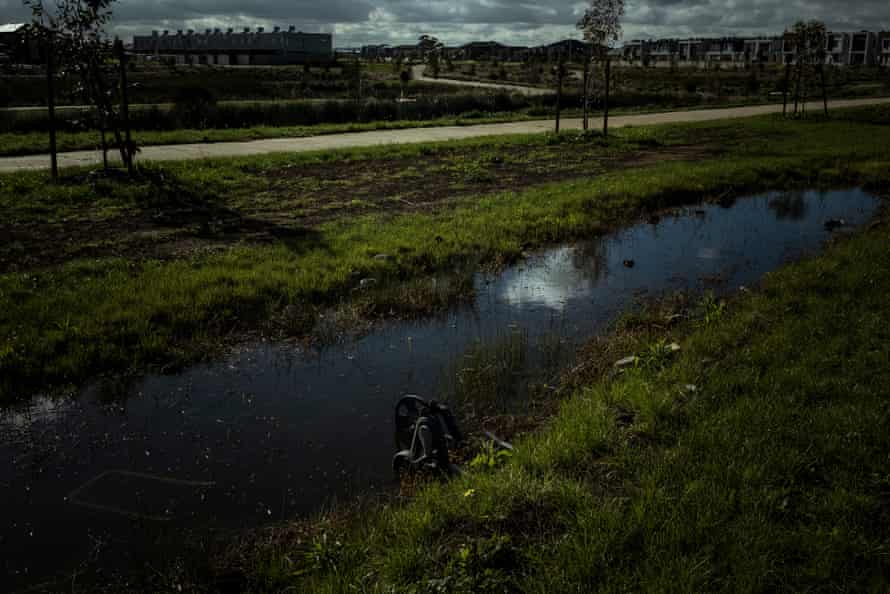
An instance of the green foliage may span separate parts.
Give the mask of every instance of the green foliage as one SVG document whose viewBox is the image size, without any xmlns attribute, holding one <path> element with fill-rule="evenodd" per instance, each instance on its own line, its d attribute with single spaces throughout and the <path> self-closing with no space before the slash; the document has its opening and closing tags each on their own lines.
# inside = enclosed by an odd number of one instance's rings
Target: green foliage
<svg viewBox="0 0 890 594">
<path fill-rule="evenodd" d="M 513 456 L 513 452 L 509 450 L 498 449 L 493 442 L 488 441 L 483 444 L 482 450 L 470 461 L 470 467 L 475 470 L 493 471 L 509 461 Z"/>
<path fill-rule="evenodd" d="M 475 538 L 460 546 L 447 565 L 444 576 L 428 580 L 421 591 L 412 587 L 413 591 L 443 594 L 493 594 L 514 591 L 516 587 L 516 580 L 514 576 L 520 562 L 517 549 L 513 546 L 508 536 L 493 536 L 486 538 Z"/>
<path fill-rule="evenodd" d="M 719 321 L 726 312 L 727 306 L 726 301 L 717 299 L 711 290 L 702 299 L 699 305 L 701 324 L 705 326 L 709 326 Z"/>
<path fill-rule="evenodd" d="M 335 573 L 343 569 L 342 565 L 344 561 L 344 545 L 338 540 L 330 539 L 326 532 L 319 537 L 315 538 L 308 548 L 303 554 L 305 564 L 303 568 L 297 572 L 297 575 L 307 572 L 311 572 L 320 571 L 324 572 Z"/>
<path fill-rule="evenodd" d="M 671 344 L 668 340 L 662 338 L 648 345 L 641 355 L 638 357 L 637 366 L 641 367 L 652 372 L 656 372 L 661 370 L 668 365 L 675 352 Z"/>
<path fill-rule="evenodd" d="M 454 168 L 455 172 L 463 182 L 472 184 L 489 183 L 496 181 L 496 174 L 487 169 L 486 164 L 478 162 L 460 162 Z"/>
<path fill-rule="evenodd" d="M 468 408 L 495 410 L 507 402 L 518 397 L 521 392 L 520 386 L 523 382 L 522 372 L 525 367 L 528 351 L 528 336 L 526 331 L 516 329 L 488 344 L 476 344 L 470 347 L 456 365 L 455 369 L 449 370 L 443 384 L 447 399 Z"/>
</svg>

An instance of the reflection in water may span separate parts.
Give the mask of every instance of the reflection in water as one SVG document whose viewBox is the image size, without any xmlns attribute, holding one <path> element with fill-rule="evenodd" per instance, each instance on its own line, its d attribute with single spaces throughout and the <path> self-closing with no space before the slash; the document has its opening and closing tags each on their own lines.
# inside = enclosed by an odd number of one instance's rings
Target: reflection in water
<svg viewBox="0 0 890 594">
<path fill-rule="evenodd" d="M 97 383 L 73 398 L 43 398 L 0 412 L 0 484 L 0 560 L 7 590 L 37 582 L 93 558 L 121 569 L 144 567 L 147 559 L 174 553 L 191 532 L 239 529 L 307 514 L 336 499 L 390 488 L 390 461 L 394 451 L 392 407 L 403 393 L 446 397 L 462 381 L 468 395 L 487 393 L 521 407 L 512 394 L 535 380 L 534 369 L 569 363 L 577 345 L 604 328 L 641 293 L 700 289 L 717 277 L 725 290 L 750 284 L 785 261 L 815 251 L 828 236 L 824 221 L 843 218 L 852 226 L 868 221 L 878 202 L 859 191 L 771 194 L 737 201 L 730 209 L 708 205 L 592 241 L 546 250 L 496 276 L 478 275 L 476 302 L 426 320 L 388 322 L 361 339 L 312 352 L 287 344 L 256 343 L 216 363 L 196 366 L 175 375 Z M 73 492 L 78 505 L 65 498 Z"/>
<path fill-rule="evenodd" d="M 609 273 L 608 246 L 604 240 L 598 239 L 576 245 L 556 248 L 520 267 L 522 274 L 513 274 L 509 281 L 500 283 L 499 298 L 509 305 L 525 306 L 537 304 L 555 311 L 562 311 L 571 300 L 589 292 L 594 285 Z"/>
<path fill-rule="evenodd" d="M 775 212 L 777 219 L 782 220 L 786 220 L 799 221 L 803 220 L 807 213 L 807 201 L 805 198 L 806 193 L 802 191 L 788 191 L 780 194 L 769 202 L 769 208 Z"/>
</svg>

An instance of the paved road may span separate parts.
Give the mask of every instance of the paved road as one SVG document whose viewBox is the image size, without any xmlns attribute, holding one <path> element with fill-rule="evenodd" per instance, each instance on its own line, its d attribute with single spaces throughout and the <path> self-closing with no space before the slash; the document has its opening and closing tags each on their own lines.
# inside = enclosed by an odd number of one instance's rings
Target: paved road
<svg viewBox="0 0 890 594">
<path fill-rule="evenodd" d="M 507 83 L 492 83 L 443 78 L 433 78 L 425 76 L 425 65 L 419 65 L 412 68 L 413 76 L 414 80 L 456 86 L 460 86 L 483 89 L 498 90 L 505 90 L 532 96 L 541 96 L 555 93 L 555 90 Z"/>
<path fill-rule="evenodd" d="M 140 161 L 176 161 L 209 158 L 247 156 L 286 152 L 301 152 L 442 141 L 488 136 L 546 132 L 553 129 L 552 121 L 543 120 L 511 123 L 375 131 L 308 137 L 210 144 L 192 144 L 144 147 L 139 157 Z M 615 128 L 673 123 L 700 122 L 731 118 L 740 118 L 782 112 L 781 104 L 723 109 L 714 109 L 617 116 L 610 119 L 610 126 Z M 0 173 L 27 170 L 45 169 L 49 167 L 49 157 L 45 155 L 0 158 Z M 101 164 L 101 154 L 97 151 L 82 151 L 59 154 L 59 167 L 90 166 Z M 890 104 L 890 98 L 847 100 L 830 102 L 832 108 Z M 562 130 L 578 130 L 583 126 L 580 119 L 563 120 Z M 808 110 L 821 110 L 821 102 L 808 104 Z M 595 118 L 590 123 L 595 129 L 601 121 Z M 109 157 L 115 158 L 113 151 Z"/>
</svg>

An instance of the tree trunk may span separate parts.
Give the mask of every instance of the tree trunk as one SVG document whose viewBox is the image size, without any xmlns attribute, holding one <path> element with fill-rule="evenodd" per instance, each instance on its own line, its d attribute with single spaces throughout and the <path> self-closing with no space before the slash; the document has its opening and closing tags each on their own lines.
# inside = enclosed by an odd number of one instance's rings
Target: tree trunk
<svg viewBox="0 0 890 594">
<path fill-rule="evenodd" d="M 829 114 L 828 107 L 828 103 L 824 63 L 820 63 L 819 69 L 820 73 L 820 79 L 822 90 L 822 95 L 824 111 L 824 114 L 827 118 Z"/>
<path fill-rule="evenodd" d="M 564 60 L 562 54 L 560 54 L 557 64 L 557 90 L 556 107 L 555 130 L 557 134 L 560 132 L 560 123 L 563 85 L 564 71 Z"/>
<path fill-rule="evenodd" d="M 124 51 L 122 42 L 119 46 L 119 58 L 121 83 L 121 116 L 125 135 L 124 146 L 122 147 L 121 154 L 128 171 L 128 176 L 133 177 L 134 173 L 134 153 L 130 127 L 129 116 L 128 84 L 127 77 L 127 57 Z"/>
<path fill-rule="evenodd" d="M 790 79 L 790 63 L 786 61 L 785 66 L 785 72 L 783 90 L 783 117 L 787 117 L 788 95 L 789 91 Z"/>
<path fill-rule="evenodd" d="M 50 157 L 51 161 L 51 179 L 55 182 L 58 178 L 58 166 L 57 147 L 56 130 L 55 107 L 54 76 L 55 76 L 54 63 L 54 46 L 51 34 L 46 44 L 47 90 L 47 100 L 49 127 Z"/>
<path fill-rule="evenodd" d="M 800 97 L 800 106 L 801 116 L 805 116 L 806 112 L 808 96 L 808 90 L 807 85 L 808 79 L 807 74 L 807 68 L 805 64 L 801 68 Z"/>
<path fill-rule="evenodd" d="M 363 91 L 362 86 L 362 74 L 361 63 L 360 58 L 357 57 L 355 61 L 356 93 L 356 97 L 357 103 L 360 107 L 362 103 L 362 95 Z"/>
<path fill-rule="evenodd" d="M 589 98 L 590 58 L 588 54 L 585 58 L 583 77 L 583 128 L 585 132 L 589 130 Z"/>
<path fill-rule="evenodd" d="M 802 79 L 803 77 L 800 63 L 798 62 L 795 69 L 796 71 L 795 92 L 794 97 L 794 114 L 797 115 L 799 110 L 800 99 Z"/>
<path fill-rule="evenodd" d="M 605 60 L 604 103 L 603 135 L 606 139 L 608 136 L 609 105 L 610 95 L 611 69 L 611 62 L 609 57 L 607 56 Z"/>
<path fill-rule="evenodd" d="M 99 123 L 100 131 L 100 138 L 101 148 L 103 163 L 103 171 L 107 174 L 109 169 L 108 162 L 108 150 L 106 134 L 106 128 L 104 116 L 102 116 Z"/>
</svg>

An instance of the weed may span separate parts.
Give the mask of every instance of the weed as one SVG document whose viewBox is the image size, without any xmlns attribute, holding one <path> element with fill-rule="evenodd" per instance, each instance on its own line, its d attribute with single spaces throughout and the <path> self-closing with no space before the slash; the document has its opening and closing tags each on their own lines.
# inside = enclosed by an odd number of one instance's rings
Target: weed
<svg viewBox="0 0 890 594">
<path fill-rule="evenodd" d="M 709 291 L 702 299 L 699 305 L 700 316 L 701 324 L 705 326 L 710 326 L 722 319 L 727 309 L 727 305 L 725 301 L 717 299 L 712 291 Z"/>
<path fill-rule="evenodd" d="M 446 594 L 470 594 L 481 593 L 492 594 L 514 590 L 517 582 L 513 576 L 519 562 L 517 551 L 508 536 L 495 536 L 485 538 L 475 538 L 459 547 L 447 566 L 443 577 L 427 580 L 422 591 Z M 415 585 L 412 591 L 421 591 Z"/>
<path fill-rule="evenodd" d="M 642 368 L 650 372 L 658 372 L 667 366 L 675 352 L 675 345 L 669 343 L 666 339 L 662 338 L 648 345 L 641 355 L 638 356 L 637 362 L 637 366 Z"/>
<path fill-rule="evenodd" d="M 498 410 L 517 398 L 524 388 L 523 374 L 528 354 L 528 335 L 525 330 L 515 329 L 485 345 L 478 343 L 470 347 L 459 361 L 456 367 L 447 373 L 445 382 L 448 400 L 463 410 Z"/>
<path fill-rule="evenodd" d="M 471 460 L 470 467 L 475 470 L 491 471 L 497 469 L 511 459 L 513 454 L 510 450 L 498 449 L 492 441 L 486 441 L 483 445 L 481 451 Z"/>
<path fill-rule="evenodd" d="M 330 572 L 338 572 L 341 568 L 344 558 L 344 548 L 342 543 L 338 540 L 329 538 L 326 532 L 319 537 L 315 538 L 303 555 L 306 566 L 295 575 L 299 575 L 303 572 L 313 572 L 317 571 Z"/>
<path fill-rule="evenodd" d="M 454 166 L 453 170 L 462 182 L 469 184 L 485 184 L 495 182 L 497 179 L 494 173 L 488 170 L 484 164 L 479 162 L 463 162 Z"/>
</svg>

